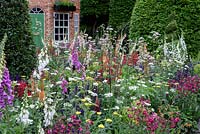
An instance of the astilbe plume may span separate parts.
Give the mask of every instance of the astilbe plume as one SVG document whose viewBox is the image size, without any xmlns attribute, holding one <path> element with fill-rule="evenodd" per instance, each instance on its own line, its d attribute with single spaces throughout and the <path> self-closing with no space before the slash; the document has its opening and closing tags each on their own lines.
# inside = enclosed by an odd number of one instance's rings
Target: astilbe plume
<svg viewBox="0 0 200 134">
<path fill-rule="evenodd" d="M 2 80 L 0 84 L 0 110 L 5 108 L 7 105 L 12 105 L 13 103 L 14 96 L 13 94 L 13 90 L 12 90 L 10 77 L 8 69 L 5 67 L 3 72 L 3 76 Z M 0 118 L 2 114 L 0 111 Z"/>
</svg>

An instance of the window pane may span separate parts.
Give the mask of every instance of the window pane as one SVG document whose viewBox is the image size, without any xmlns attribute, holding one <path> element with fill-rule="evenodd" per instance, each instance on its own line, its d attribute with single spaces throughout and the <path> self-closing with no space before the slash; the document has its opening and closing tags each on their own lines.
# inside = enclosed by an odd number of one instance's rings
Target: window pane
<svg viewBox="0 0 200 134">
<path fill-rule="evenodd" d="M 58 20 L 59 18 L 59 14 L 55 13 L 55 20 Z"/>
<path fill-rule="evenodd" d="M 78 30 L 78 27 L 75 27 L 75 31 L 77 34 Z"/>
<path fill-rule="evenodd" d="M 60 21 L 60 25 L 62 28 L 63 24 L 63 21 Z"/>
<path fill-rule="evenodd" d="M 70 40 L 68 38 L 68 34 L 65 35 L 66 40 Z"/>
<path fill-rule="evenodd" d="M 58 28 L 55 28 L 55 34 L 58 34 Z"/>
<path fill-rule="evenodd" d="M 77 21 L 79 16 L 76 14 L 75 13 L 74 20 L 76 20 Z"/>
<path fill-rule="evenodd" d="M 68 26 L 68 21 L 64 21 L 64 26 Z"/>
<path fill-rule="evenodd" d="M 55 35 L 55 39 L 57 42 L 58 38 L 58 35 Z"/>
<path fill-rule="evenodd" d="M 59 26 L 59 22 L 57 21 L 55 21 L 55 26 Z"/>
<path fill-rule="evenodd" d="M 60 20 L 63 20 L 63 14 L 60 14 Z"/>
<path fill-rule="evenodd" d="M 65 28 L 64 31 L 65 34 L 68 34 L 68 28 Z"/>
<path fill-rule="evenodd" d="M 63 34 L 63 28 L 60 29 L 60 34 Z"/>
<path fill-rule="evenodd" d="M 63 34 L 61 34 L 60 37 L 60 41 L 64 40 L 63 39 Z"/>
<path fill-rule="evenodd" d="M 74 24 L 74 26 L 78 26 L 78 21 L 75 21 Z"/>
<path fill-rule="evenodd" d="M 68 14 L 64 14 L 64 20 L 68 20 Z"/>
</svg>

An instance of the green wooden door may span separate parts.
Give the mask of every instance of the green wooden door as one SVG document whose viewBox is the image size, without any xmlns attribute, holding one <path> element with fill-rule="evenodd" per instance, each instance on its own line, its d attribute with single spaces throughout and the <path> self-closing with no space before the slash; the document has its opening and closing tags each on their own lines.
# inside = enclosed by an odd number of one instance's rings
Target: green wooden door
<svg viewBox="0 0 200 134">
<path fill-rule="evenodd" d="M 44 13 L 40 13 L 34 14 L 36 13 L 30 13 L 31 20 L 32 30 L 33 37 L 35 45 L 36 45 L 36 47 L 42 48 L 43 46 L 42 40 L 44 39 Z"/>
</svg>

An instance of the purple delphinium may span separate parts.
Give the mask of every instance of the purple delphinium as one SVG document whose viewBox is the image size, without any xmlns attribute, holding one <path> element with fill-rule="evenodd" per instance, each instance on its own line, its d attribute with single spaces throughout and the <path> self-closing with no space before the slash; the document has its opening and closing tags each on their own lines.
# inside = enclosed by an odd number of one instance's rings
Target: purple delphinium
<svg viewBox="0 0 200 134">
<path fill-rule="evenodd" d="M 71 60 L 72 64 L 72 66 L 74 66 L 77 71 L 80 72 L 82 65 L 79 60 L 78 57 L 78 51 L 76 50 L 72 50 Z"/>
<path fill-rule="evenodd" d="M 5 67 L 3 72 L 3 76 L 2 80 L 0 84 L 0 109 L 4 109 L 6 106 L 7 105 L 12 105 L 14 97 L 12 88 L 11 87 L 11 82 L 9 72 L 7 68 Z"/>
</svg>

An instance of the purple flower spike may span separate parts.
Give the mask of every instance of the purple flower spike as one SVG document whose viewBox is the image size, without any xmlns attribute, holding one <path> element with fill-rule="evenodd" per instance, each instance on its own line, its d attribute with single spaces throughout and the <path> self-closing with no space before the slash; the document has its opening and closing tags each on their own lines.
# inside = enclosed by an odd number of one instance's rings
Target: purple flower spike
<svg viewBox="0 0 200 134">
<path fill-rule="evenodd" d="M 78 57 L 78 52 L 75 50 L 73 50 L 72 53 L 71 62 L 72 60 L 72 66 L 74 66 L 77 71 L 80 72 L 82 65 L 79 60 Z"/>
<path fill-rule="evenodd" d="M 13 91 L 11 87 L 11 82 L 8 69 L 5 67 L 4 69 L 2 81 L 0 84 L 0 109 L 4 109 L 6 106 L 7 105 L 11 105 L 13 104 L 14 94 L 13 96 Z M 3 113 L 0 113 L 0 119 L 1 117 Z"/>
<path fill-rule="evenodd" d="M 63 79 L 62 82 L 61 86 L 63 90 L 62 89 L 62 94 L 66 94 L 68 90 L 67 89 L 68 84 L 67 80 Z"/>
</svg>

